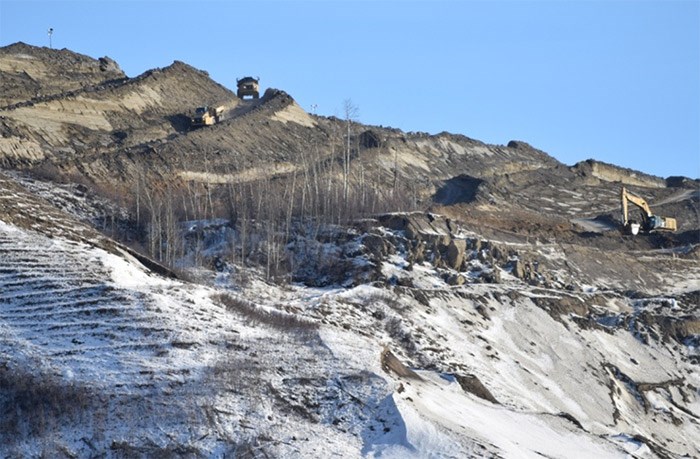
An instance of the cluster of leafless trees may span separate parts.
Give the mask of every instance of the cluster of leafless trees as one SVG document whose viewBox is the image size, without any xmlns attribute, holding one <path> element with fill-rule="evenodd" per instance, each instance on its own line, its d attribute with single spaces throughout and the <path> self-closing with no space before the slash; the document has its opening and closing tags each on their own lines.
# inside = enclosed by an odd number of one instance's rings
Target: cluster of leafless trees
<svg viewBox="0 0 700 459">
<path fill-rule="evenodd" d="M 143 228 L 144 246 L 150 256 L 168 265 L 172 266 L 188 252 L 200 253 L 202 246 L 193 246 L 183 236 L 184 222 L 220 218 L 228 219 L 231 230 L 228 236 L 228 261 L 237 264 L 252 264 L 262 267 L 267 278 L 282 278 L 295 269 L 285 250 L 291 240 L 299 237 L 316 239 L 320 229 L 332 225 L 345 225 L 356 219 L 382 212 L 408 210 L 416 207 L 418 201 L 414 184 L 400 179 L 401 174 L 394 162 L 394 170 L 388 170 L 362 160 L 362 150 L 355 131 L 357 108 L 346 100 L 344 126 L 337 126 L 334 141 L 327 145 L 315 145 L 307 151 L 302 151 L 293 169 L 282 174 L 264 173 L 243 179 L 233 171 L 223 174 L 228 180 L 215 184 L 179 179 L 157 180 L 139 174 L 133 187 L 134 196 L 132 206 L 137 224 Z M 263 172 L 268 165 L 261 163 L 252 167 Z M 204 258 L 195 256 L 195 263 L 203 262 Z"/>
</svg>

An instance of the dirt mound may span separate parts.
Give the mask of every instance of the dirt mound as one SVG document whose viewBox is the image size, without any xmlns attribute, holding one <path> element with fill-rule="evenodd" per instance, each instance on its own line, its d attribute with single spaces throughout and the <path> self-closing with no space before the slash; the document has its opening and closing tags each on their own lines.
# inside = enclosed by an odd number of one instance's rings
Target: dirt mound
<svg viewBox="0 0 700 459">
<path fill-rule="evenodd" d="M 115 61 L 107 57 L 96 59 L 65 49 L 59 50 L 31 46 L 20 42 L 0 48 L 0 108 L 17 103 L 72 91 L 111 80 L 125 78 L 126 76 Z"/>
<path fill-rule="evenodd" d="M 187 128 L 189 121 L 188 115 L 196 106 L 227 103 L 233 107 L 238 100 L 232 92 L 210 79 L 207 74 L 181 62 L 176 62 L 166 68 L 151 70 L 135 78 L 106 81 L 91 77 L 97 75 L 106 76 L 115 65 L 105 58 L 97 60 L 78 55 L 71 61 L 69 52 L 61 51 L 59 55 L 67 61 L 50 67 L 51 61 L 42 61 L 41 65 L 52 70 L 53 74 L 79 75 L 88 74 L 87 78 L 75 77 L 76 84 L 54 87 L 49 85 L 48 90 L 69 90 L 61 93 L 25 101 L 0 110 L 0 162 L 9 167 L 20 167 L 25 164 L 34 164 L 43 160 L 54 158 L 60 162 L 73 161 L 95 154 L 105 154 L 117 149 L 166 139 Z M 34 60 L 38 50 L 28 47 L 34 54 L 19 59 Z M 9 53 L 15 60 L 19 54 Z M 43 88 L 44 81 L 36 81 Z"/>
</svg>

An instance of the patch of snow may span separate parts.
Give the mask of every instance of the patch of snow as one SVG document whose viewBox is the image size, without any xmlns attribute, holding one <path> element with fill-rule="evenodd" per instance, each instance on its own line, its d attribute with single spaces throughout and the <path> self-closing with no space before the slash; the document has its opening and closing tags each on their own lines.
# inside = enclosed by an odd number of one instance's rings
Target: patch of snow
<svg viewBox="0 0 700 459">
<path fill-rule="evenodd" d="M 518 412 L 486 402 L 464 393 L 458 384 L 448 382 L 431 372 L 419 372 L 425 381 L 405 384 L 406 390 L 398 398 L 397 404 L 406 423 L 408 433 L 407 440 L 422 454 L 433 454 L 437 457 L 468 457 L 477 452 L 475 443 L 467 448 L 445 438 L 444 432 L 458 433 L 475 439 L 478 443 L 495 446 L 499 454 L 505 457 L 599 458 L 624 458 L 627 454 L 614 445 L 567 425 L 567 421 L 552 422 L 534 414 Z"/>
</svg>

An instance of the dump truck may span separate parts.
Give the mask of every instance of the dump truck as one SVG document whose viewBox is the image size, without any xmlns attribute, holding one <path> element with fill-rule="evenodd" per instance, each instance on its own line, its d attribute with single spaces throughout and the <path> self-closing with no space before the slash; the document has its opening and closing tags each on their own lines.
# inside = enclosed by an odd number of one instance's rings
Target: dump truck
<svg viewBox="0 0 700 459">
<path fill-rule="evenodd" d="M 249 76 L 237 80 L 237 95 L 241 100 L 247 97 L 251 97 L 254 99 L 259 99 L 259 78 L 254 78 Z"/>
<path fill-rule="evenodd" d="M 649 233 L 655 231 L 677 231 L 677 223 L 675 218 L 658 216 L 653 214 L 647 202 L 642 198 L 630 192 L 625 187 L 621 187 L 621 201 L 623 224 L 623 231 L 628 234 L 636 235 L 641 231 L 645 233 Z M 639 208 L 639 220 L 630 217 L 629 212 L 629 203 Z"/>
<path fill-rule="evenodd" d="M 213 125 L 221 121 L 224 110 L 224 106 L 214 107 L 203 106 L 196 108 L 194 116 L 191 119 L 191 123 L 192 127 L 197 127 Z"/>
</svg>

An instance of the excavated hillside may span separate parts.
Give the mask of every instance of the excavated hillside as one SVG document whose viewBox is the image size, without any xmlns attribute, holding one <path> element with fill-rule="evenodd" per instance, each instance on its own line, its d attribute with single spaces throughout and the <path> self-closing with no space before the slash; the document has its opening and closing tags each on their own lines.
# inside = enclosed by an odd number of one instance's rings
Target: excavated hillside
<svg viewBox="0 0 700 459">
<path fill-rule="evenodd" d="M 126 76 L 115 61 L 107 57 L 96 59 L 67 50 L 56 50 L 36 47 L 19 42 L 12 45 L 0 48 L 0 73 L 3 77 L 0 81 L 0 107 L 31 101 L 41 101 L 56 95 L 114 81 L 124 80 Z"/>
<path fill-rule="evenodd" d="M 684 177 L 662 178 L 593 160 L 568 166 L 521 140 L 493 146 L 462 135 L 414 133 L 306 113 L 286 91 L 268 88 L 258 100 L 243 100 L 201 71 L 181 62 L 128 79 L 113 60 L 18 44 L 0 48 L 0 349 L 7 358 L 0 365 L 0 456 L 211 457 L 572 457 L 676 458 L 700 456 L 700 353 L 700 180 Z M 620 193 L 622 185 L 646 199 L 655 213 L 678 220 L 676 232 L 629 235 L 620 232 Z M 225 106 L 221 121 L 195 129 L 189 122 L 195 106 Z"/>
<path fill-rule="evenodd" d="M 111 153 L 126 146 L 166 140 L 189 126 L 188 114 L 199 104 L 228 103 L 234 106 L 237 101 L 233 93 L 209 79 L 206 74 L 178 61 L 168 67 L 149 71 L 137 77 L 95 81 L 94 66 L 100 66 L 99 61 L 74 67 L 71 60 L 64 59 L 53 62 L 54 72 L 70 79 L 85 83 L 76 88 L 59 85 L 51 95 L 35 98 L 25 87 L 24 102 L 0 107 L 1 162 L 9 167 L 38 164 L 43 161 L 76 164 L 91 156 Z M 12 50 L 25 48 L 12 46 L 4 49 L 0 62 L 8 62 L 0 67 L 3 81 L 11 79 L 25 71 L 10 64 L 25 54 L 11 54 Z M 47 65 L 39 53 L 36 49 L 33 59 Z"/>
<path fill-rule="evenodd" d="M 310 173 L 339 177 L 346 152 L 346 120 L 309 115 L 286 92 L 269 89 L 259 101 L 243 101 L 202 72 L 180 62 L 127 79 L 111 61 L 93 59 L 64 50 L 56 51 L 19 44 L 1 48 L 0 71 L 7 84 L 27 73 L 46 76 L 34 78 L 50 95 L 38 98 L 30 86 L 15 85 L 12 92 L 15 103 L 0 109 L 0 162 L 9 168 L 34 168 L 119 189 L 122 194 L 132 194 L 136 181 L 145 176 L 155 183 L 175 180 L 212 186 L 274 179 L 283 180 Z M 449 214 L 494 235 L 553 239 L 606 246 L 620 242 L 613 231 L 619 218 L 619 184 L 626 184 L 643 196 L 659 214 L 677 216 L 680 232 L 634 242 L 635 248 L 665 248 L 698 243 L 699 217 L 698 180 L 678 178 L 664 179 L 591 160 L 569 167 L 524 142 L 512 141 L 505 145 L 489 145 L 466 137 L 447 133 L 431 135 L 352 123 L 351 130 L 350 180 L 355 189 L 371 187 L 376 193 L 410 195 L 412 208 L 432 207 L 435 211 Z M 201 129 L 189 129 L 189 114 L 199 105 L 226 106 L 224 122 Z"/>
</svg>

